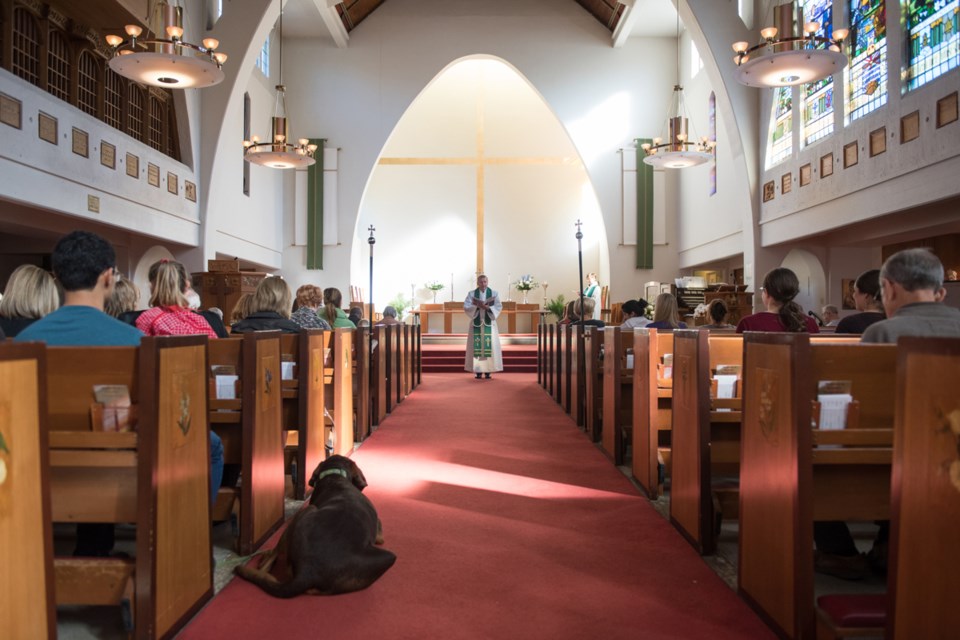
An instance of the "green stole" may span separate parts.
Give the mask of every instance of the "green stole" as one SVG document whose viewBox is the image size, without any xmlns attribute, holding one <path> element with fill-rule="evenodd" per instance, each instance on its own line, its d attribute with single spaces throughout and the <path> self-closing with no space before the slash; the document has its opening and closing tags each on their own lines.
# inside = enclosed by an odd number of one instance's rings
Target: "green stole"
<svg viewBox="0 0 960 640">
<path fill-rule="evenodd" d="M 594 292 L 597 287 L 597 285 L 591 285 L 586 288 L 586 289 L 584 293 L 585 297 L 592 297 Z"/>
<path fill-rule="evenodd" d="M 494 320 L 492 311 L 485 310 L 480 313 L 476 313 L 472 320 L 473 332 L 473 353 L 475 359 L 482 359 L 492 357 L 492 330 L 491 325 Z M 488 299 L 490 298 L 482 298 L 480 289 L 478 288 L 473 293 L 473 298 Z M 492 293 L 492 290 L 486 289 Z"/>
</svg>

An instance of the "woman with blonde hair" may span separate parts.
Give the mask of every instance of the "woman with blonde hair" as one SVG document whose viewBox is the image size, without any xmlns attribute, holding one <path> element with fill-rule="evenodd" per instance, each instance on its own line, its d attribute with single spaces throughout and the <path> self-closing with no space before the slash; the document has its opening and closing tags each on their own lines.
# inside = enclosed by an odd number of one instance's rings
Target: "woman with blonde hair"
<svg viewBox="0 0 960 640">
<path fill-rule="evenodd" d="M 310 284 L 300 286 L 296 293 L 297 310 L 291 314 L 290 319 L 302 328 L 327 329 L 331 328 L 330 324 L 318 316 L 318 308 L 323 304 L 323 297 L 322 290 L 317 286 Z"/>
<path fill-rule="evenodd" d="M 280 277 L 267 277 L 260 282 L 249 301 L 249 313 L 243 319 L 231 326 L 232 333 L 241 333 L 268 330 L 279 330 L 286 333 L 299 333 L 301 329 L 299 325 L 291 320 L 292 296 L 290 289 L 286 282 Z"/>
<path fill-rule="evenodd" d="M 185 267 L 179 262 L 165 259 L 152 264 L 148 273 L 151 289 L 150 308 L 139 315 L 134 325 L 148 336 L 179 335 L 206 335 L 213 339 L 219 337 L 205 317 L 191 311 L 186 295 L 189 285 L 189 280 Z"/>
<path fill-rule="evenodd" d="M 323 290 L 323 300 L 325 308 L 323 312 L 318 314 L 322 318 L 326 320 L 333 328 L 355 328 L 356 326 L 347 316 L 341 307 L 342 305 L 342 294 L 337 288 L 328 288 Z"/>
<path fill-rule="evenodd" d="M 104 303 L 104 312 L 126 323 L 135 325 L 136 319 L 141 314 L 136 311 L 140 298 L 140 291 L 136 284 L 124 276 L 120 275 L 115 280 L 113 291 Z"/>
<path fill-rule="evenodd" d="M 678 306 L 676 298 L 672 293 L 661 293 L 657 298 L 654 307 L 654 315 L 653 322 L 647 325 L 646 328 L 663 329 L 671 329 L 686 328 L 686 324 L 679 320 Z"/>
<path fill-rule="evenodd" d="M 26 264 L 16 268 L 9 278 L 0 303 L 0 328 L 7 337 L 13 337 L 35 321 L 58 309 L 60 305 L 60 298 L 56 281 L 50 273 L 34 265 Z"/>
</svg>

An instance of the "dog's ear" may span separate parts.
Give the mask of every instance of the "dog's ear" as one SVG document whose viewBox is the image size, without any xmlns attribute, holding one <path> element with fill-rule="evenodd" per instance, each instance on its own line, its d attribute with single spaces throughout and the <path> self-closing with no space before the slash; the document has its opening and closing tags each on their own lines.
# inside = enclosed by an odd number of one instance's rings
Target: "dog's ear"
<svg viewBox="0 0 960 640">
<path fill-rule="evenodd" d="M 351 481 L 354 486 L 361 491 L 368 485 L 364 475 L 358 466 L 351 460 Z"/>
<path fill-rule="evenodd" d="M 308 483 L 310 487 L 314 487 L 318 477 L 322 470 L 323 463 L 321 462 L 314 471 Z"/>
</svg>

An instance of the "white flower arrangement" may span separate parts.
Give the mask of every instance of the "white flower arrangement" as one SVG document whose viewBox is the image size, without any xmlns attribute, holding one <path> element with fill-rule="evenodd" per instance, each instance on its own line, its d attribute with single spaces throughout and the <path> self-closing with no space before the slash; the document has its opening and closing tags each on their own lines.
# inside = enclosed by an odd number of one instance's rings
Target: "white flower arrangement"
<svg viewBox="0 0 960 640">
<path fill-rule="evenodd" d="M 529 291 L 540 286 L 536 281 L 532 275 L 528 274 L 522 276 L 514 285 L 518 291 Z"/>
<path fill-rule="evenodd" d="M 425 283 L 425 287 L 430 290 L 435 292 L 444 289 L 444 284 L 437 280 L 431 280 Z"/>
<path fill-rule="evenodd" d="M 698 304 L 694 311 L 694 317 L 698 318 L 701 317 L 705 317 L 707 314 L 709 309 L 709 305 L 702 303 Z"/>
</svg>

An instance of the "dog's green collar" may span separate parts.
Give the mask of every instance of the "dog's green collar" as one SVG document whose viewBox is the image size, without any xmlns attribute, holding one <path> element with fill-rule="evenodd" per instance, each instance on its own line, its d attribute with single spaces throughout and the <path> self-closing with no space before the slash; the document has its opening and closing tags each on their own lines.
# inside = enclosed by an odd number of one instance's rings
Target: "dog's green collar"
<svg viewBox="0 0 960 640">
<path fill-rule="evenodd" d="M 344 478 L 349 479 L 349 475 L 345 470 L 338 468 L 330 469 L 321 472 L 317 478 L 317 481 L 327 476 L 334 475 L 339 475 Z"/>
</svg>

